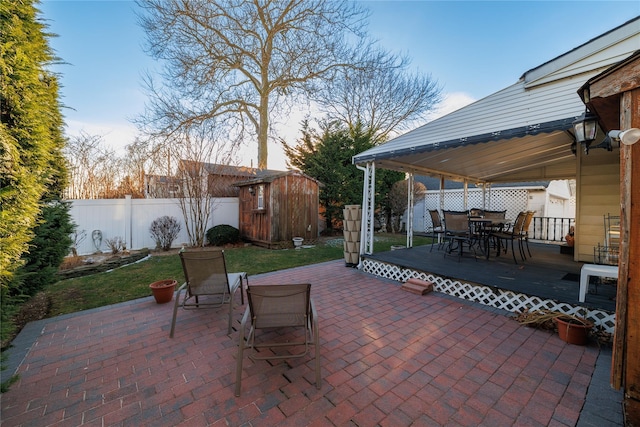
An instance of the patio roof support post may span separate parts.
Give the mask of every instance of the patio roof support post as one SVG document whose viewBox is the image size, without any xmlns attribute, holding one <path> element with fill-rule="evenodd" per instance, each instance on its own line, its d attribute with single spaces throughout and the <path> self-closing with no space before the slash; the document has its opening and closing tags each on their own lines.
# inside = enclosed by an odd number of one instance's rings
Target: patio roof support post
<svg viewBox="0 0 640 427">
<path fill-rule="evenodd" d="M 407 248 L 413 247 L 413 229 L 414 207 L 414 175 L 411 171 L 408 175 L 408 183 L 407 187 L 408 189 L 407 218 L 406 220 Z"/>
<path fill-rule="evenodd" d="M 487 210 L 486 201 L 486 184 L 484 183 L 482 183 L 482 208 L 483 210 Z"/>
<path fill-rule="evenodd" d="M 445 179 L 443 175 L 440 176 L 439 198 L 440 211 L 441 213 L 444 211 L 445 205 Z"/>
<path fill-rule="evenodd" d="M 361 233 L 360 242 L 360 255 L 369 254 L 373 254 L 373 244 L 375 217 L 375 162 L 368 162 L 365 167 L 357 165 L 355 166 L 364 172 L 363 196 L 362 207 Z M 360 260 L 358 268 L 361 268 L 362 264 Z"/>
<path fill-rule="evenodd" d="M 463 185 L 463 210 L 468 210 L 468 183 L 467 179 L 465 179 Z"/>
</svg>

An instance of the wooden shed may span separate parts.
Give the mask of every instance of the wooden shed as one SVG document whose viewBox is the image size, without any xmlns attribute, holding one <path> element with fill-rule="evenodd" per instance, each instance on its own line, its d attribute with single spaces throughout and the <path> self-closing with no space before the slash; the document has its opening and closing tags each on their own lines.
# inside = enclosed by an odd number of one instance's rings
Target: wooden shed
<svg viewBox="0 0 640 427">
<path fill-rule="evenodd" d="M 300 172 L 294 171 L 258 171 L 255 178 L 234 184 L 240 189 L 239 196 L 239 229 L 242 238 L 255 244 L 271 248 L 284 247 L 293 247 L 293 237 L 303 237 L 306 243 L 314 242 L 318 238 L 319 196 L 319 188 L 321 184 L 316 180 Z"/>
</svg>

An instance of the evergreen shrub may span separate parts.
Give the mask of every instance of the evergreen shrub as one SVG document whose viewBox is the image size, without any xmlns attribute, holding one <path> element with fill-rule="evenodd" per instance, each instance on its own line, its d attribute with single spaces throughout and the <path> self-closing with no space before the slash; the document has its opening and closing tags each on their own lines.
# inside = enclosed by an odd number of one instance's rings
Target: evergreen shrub
<svg viewBox="0 0 640 427">
<path fill-rule="evenodd" d="M 241 241 L 240 236 L 239 230 L 233 226 L 222 224 L 213 227 L 207 230 L 206 234 L 207 240 L 211 245 L 218 246 L 222 246 L 226 244 L 232 244 L 237 243 Z"/>
</svg>

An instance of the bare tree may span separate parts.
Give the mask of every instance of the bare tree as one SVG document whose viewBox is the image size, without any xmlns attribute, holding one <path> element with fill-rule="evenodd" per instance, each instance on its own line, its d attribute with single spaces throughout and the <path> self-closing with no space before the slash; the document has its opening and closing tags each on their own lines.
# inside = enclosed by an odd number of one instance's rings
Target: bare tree
<svg viewBox="0 0 640 427">
<path fill-rule="evenodd" d="M 172 144 L 165 145 L 173 157 L 180 160 L 177 167 L 176 178 L 179 183 L 178 200 L 183 216 L 190 246 L 204 247 L 207 227 L 210 218 L 215 208 L 212 204 L 213 197 L 209 187 L 209 177 L 213 173 L 212 168 L 216 166 L 229 164 L 231 150 L 225 148 L 224 144 L 217 144 L 212 134 L 201 131 L 196 132 L 182 133 L 179 139 L 175 139 Z"/>
<path fill-rule="evenodd" d="M 229 140 L 239 142 L 247 136 L 256 137 L 258 144 L 258 168 L 267 168 L 267 143 L 271 132 L 270 125 L 271 116 L 285 113 L 299 95 L 315 90 L 315 86 L 332 78 L 339 69 L 354 66 L 355 51 L 365 49 L 366 37 L 364 30 L 368 14 L 358 3 L 349 1 L 301 0 L 268 1 L 264 0 L 193 1 L 183 0 L 137 0 L 141 7 L 140 22 L 147 35 L 147 51 L 152 57 L 162 61 L 164 85 L 158 86 L 150 75 L 145 82 L 150 96 L 148 108 L 138 122 L 148 134 L 169 136 L 195 126 L 226 128 Z"/>
<path fill-rule="evenodd" d="M 67 197 L 71 199 L 87 199 L 106 198 L 113 194 L 116 183 L 116 176 L 118 172 L 118 161 L 114 151 L 103 147 L 103 138 L 98 135 L 92 135 L 82 132 L 79 136 L 71 137 L 64 149 L 64 154 L 68 164 L 69 180 L 69 186 L 67 190 Z"/>
<path fill-rule="evenodd" d="M 417 73 L 410 73 L 408 69 L 410 62 L 407 57 L 395 55 L 379 49 L 374 49 L 364 53 L 365 57 L 358 62 L 366 65 L 358 68 L 343 69 L 330 84 L 315 93 L 313 99 L 331 120 L 337 120 L 347 124 L 351 130 L 360 125 L 369 132 L 373 143 L 383 142 L 399 131 L 412 128 L 414 124 L 425 118 L 427 113 L 432 111 L 441 99 L 439 86 L 430 76 Z"/>
<path fill-rule="evenodd" d="M 64 151 L 65 158 L 68 164 L 69 182 L 65 197 L 74 199 L 121 198 L 129 194 L 136 198 L 144 198 L 144 183 L 145 171 L 152 169 L 151 155 L 145 143 L 137 139 L 134 143 L 127 146 L 125 154 L 119 157 L 114 150 L 105 146 L 103 137 L 99 135 L 91 135 L 82 131 L 78 136 L 71 137 Z"/>
<path fill-rule="evenodd" d="M 388 194 L 389 215 L 387 217 L 387 223 L 391 225 L 391 232 L 394 233 L 401 231 L 401 219 L 408 207 L 408 180 L 402 180 L 393 184 L 389 193 Z M 417 199 L 426 193 L 426 187 L 421 182 L 415 182 L 413 187 L 414 199 Z"/>
<path fill-rule="evenodd" d="M 152 154 L 148 143 L 137 138 L 133 142 L 125 147 L 125 156 L 121 160 L 121 171 L 120 184 L 118 188 L 118 193 L 125 195 L 132 195 L 133 198 L 145 198 L 145 175 L 152 172 L 154 168 L 154 164 L 152 160 Z"/>
</svg>

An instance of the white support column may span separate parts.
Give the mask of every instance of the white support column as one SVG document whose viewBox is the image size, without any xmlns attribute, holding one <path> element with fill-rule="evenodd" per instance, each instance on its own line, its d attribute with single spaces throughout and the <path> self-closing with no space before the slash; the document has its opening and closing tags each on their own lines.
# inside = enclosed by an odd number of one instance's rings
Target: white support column
<svg viewBox="0 0 640 427">
<path fill-rule="evenodd" d="M 469 210 L 468 203 L 468 182 L 465 178 L 463 185 L 463 210 Z"/>
<path fill-rule="evenodd" d="M 360 246 L 360 255 L 369 254 L 373 254 L 375 216 L 375 162 L 368 162 L 365 168 L 357 167 L 365 172 L 364 178 L 362 210 L 361 233 Z"/>
<path fill-rule="evenodd" d="M 406 242 L 407 248 L 413 247 L 413 229 L 414 207 L 414 175 L 412 172 L 408 174 L 408 184 L 407 186 L 408 190 L 407 217 L 406 222 L 407 244 Z"/>
<path fill-rule="evenodd" d="M 440 210 L 442 215 L 445 209 L 445 181 L 444 176 L 440 176 L 439 198 L 439 202 Z"/>
</svg>

